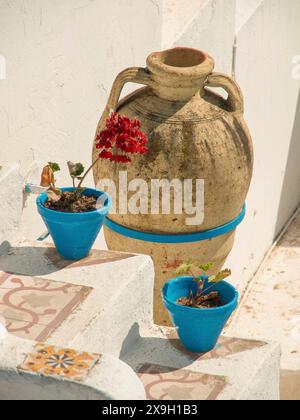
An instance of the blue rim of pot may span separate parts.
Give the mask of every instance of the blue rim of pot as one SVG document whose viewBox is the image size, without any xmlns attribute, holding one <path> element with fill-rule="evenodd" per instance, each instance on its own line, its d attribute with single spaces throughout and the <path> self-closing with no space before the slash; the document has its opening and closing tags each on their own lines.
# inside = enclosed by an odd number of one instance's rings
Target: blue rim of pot
<svg viewBox="0 0 300 420">
<path fill-rule="evenodd" d="M 142 241 L 146 242 L 163 243 L 189 243 L 207 240 L 226 234 L 236 229 L 237 226 L 244 220 L 246 213 L 246 204 L 244 204 L 241 212 L 236 218 L 229 222 L 223 225 L 209 230 L 191 233 L 179 234 L 161 234 L 138 231 L 125 227 L 114 222 L 107 217 L 105 221 L 105 226 L 111 230 L 123 236 Z"/>
<path fill-rule="evenodd" d="M 106 197 L 104 202 L 104 206 L 94 211 L 79 213 L 73 213 L 61 212 L 54 210 L 46 208 L 43 204 L 47 201 L 47 194 L 43 193 L 37 197 L 36 203 L 39 208 L 46 214 L 54 214 L 62 215 L 66 217 L 74 217 L 75 214 L 78 217 L 85 217 L 88 215 L 92 215 L 97 214 L 105 216 L 108 214 L 110 208 L 112 203 L 112 199 L 107 193 L 95 188 L 85 188 L 86 191 L 92 192 L 96 192 L 100 197 L 104 195 Z M 64 192 L 70 192 L 75 190 L 71 187 L 66 187 L 59 189 Z"/>
<path fill-rule="evenodd" d="M 166 282 L 163 287 L 162 290 L 163 301 L 167 303 L 171 307 L 175 308 L 176 310 L 187 311 L 191 313 L 199 313 L 199 311 L 204 311 L 207 313 L 212 313 L 216 314 L 218 312 L 224 312 L 224 310 L 233 308 L 234 311 L 238 305 L 239 294 L 237 290 L 234 286 L 229 283 L 225 281 L 220 282 L 219 284 L 225 284 L 234 292 L 234 296 L 232 300 L 227 304 L 220 307 L 212 308 L 195 308 L 181 305 L 174 302 L 165 297 L 166 296 L 166 292 L 170 284 L 170 283 L 179 282 L 185 279 L 193 280 L 197 284 L 193 278 L 189 276 L 180 276 Z M 207 280 L 208 276 L 200 276 L 200 279 Z"/>
</svg>

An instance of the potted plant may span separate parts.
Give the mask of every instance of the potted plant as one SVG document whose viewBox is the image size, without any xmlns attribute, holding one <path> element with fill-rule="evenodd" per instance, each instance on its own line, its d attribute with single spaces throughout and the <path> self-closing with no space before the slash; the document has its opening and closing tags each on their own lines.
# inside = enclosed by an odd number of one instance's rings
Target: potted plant
<svg viewBox="0 0 300 420">
<path fill-rule="evenodd" d="M 60 166 L 56 163 L 50 162 L 43 170 L 41 178 L 41 186 L 49 189 L 37 198 L 37 205 L 39 213 L 43 219 L 52 237 L 56 247 L 61 256 L 68 260 L 77 260 L 86 257 L 89 253 L 100 231 L 111 206 L 111 199 L 108 194 L 93 188 L 84 188 L 82 184 L 98 160 L 105 159 L 121 164 L 128 164 L 132 161 L 130 155 L 139 154 L 144 154 L 148 152 L 147 145 L 148 140 L 145 134 L 140 131 L 140 122 L 113 112 L 107 120 L 105 128 L 96 138 L 96 146 L 99 150 L 99 156 L 86 171 L 81 163 L 68 162 L 69 173 L 72 179 L 72 187 L 64 188 L 57 188 L 54 174 L 60 170 Z"/>
<path fill-rule="evenodd" d="M 231 274 L 231 270 L 224 270 L 215 275 L 210 276 L 207 274 L 213 267 L 212 263 L 204 264 L 200 264 L 192 260 L 189 260 L 177 268 L 176 274 L 180 277 L 171 280 L 166 283 L 163 288 L 163 301 L 165 306 L 169 313 L 174 325 L 177 329 L 180 340 L 186 349 L 192 352 L 203 353 L 210 351 L 214 348 L 228 319 L 237 307 L 238 301 L 238 292 L 233 286 L 223 280 Z"/>
</svg>

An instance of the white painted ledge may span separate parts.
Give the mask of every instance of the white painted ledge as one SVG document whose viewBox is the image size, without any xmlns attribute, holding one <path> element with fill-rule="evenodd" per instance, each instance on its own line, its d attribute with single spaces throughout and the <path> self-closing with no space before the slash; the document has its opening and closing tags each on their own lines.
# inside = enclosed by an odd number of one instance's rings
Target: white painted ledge
<svg viewBox="0 0 300 420">
<path fill-rule="evenodd" d="M 0 400 L 132 400 L 141 400 L 145 399 L 145 393 L 144 388 L 140 380 L 132 369 L 127 365 L 116 358 L 109 355 L 102 355 L 98 364 L 92 369 L 87 377 L 83 382 L 67 381 L 58 378 L 43 376 L 32 373 L 26 373 L 18 371 L 17 367 L 23 363 L 27 355 L 31 354 L 35 344 L 34 342 L 23 340 L 13 336 L 9 336 L 6 340 L 0 341 Z"/>
<path fill-rule="evenodd" d="M 149 256 L 127 254 L 96 250 L 92 257 L 72 264 L 61 259 L 56 252 L 51 244 L 40 242 L 23 242 L 12 247 L 8 253 L 0 257 L 0 271 L 11 273 L 22 276 L 28 276 L 92 288 L 91 292 L 78 309 L 73 312 L 52 334 L 48 342 L 62 347 L 81 348 L 87 351 L 99 353 L 105 353 L 117 356 L 132 346 L 138 338 L 135 328 L 135 324 L 150 325 L 153 319 L 153 295 L 154 273 L 153 262 Z"/>
<path fill-rule="evenodd" d="M 23 195 L 22 190 L 23 184 L 23 180 L 20 174 L 18 164 L 0 166 L 0 244 L 0 256 L 6 249 L 6 244 L 16 236 L 18 232 L 21 220 L 23 205 Z"/>
<path fill-rule="evenodd" d="M 175 329 L 154 326 L 150 329 L 140 331 L 140 338 L 133 349 L 126 354 L 122 355 L 122 359 L 134 369 L 139 372 L 140 366 L 156 366 L 161 366 L 162 393 L 167 391 L 167 376 L 173 371 L 175 375 L 173 385 L 178 387 L 182 399 L 188 399 L 192 398 L 198 400 L 212 399 L 219 400 L 279 400 L 280 360 L 281 352 L 280 345 L 273 342 L 251 340 L 241 337 L 222 337 L 217 346 L 213 351 L 203 355 L 191 353 L 185 350 L 179 342 Z M 189 371 L 194 377 L 189 389 L 188 378 L 184 384 L 179 380 L 176 385 L 176 378 L 187 377 Z M 150 390 L 153 394 L 158 393 L 158 385 L 153 378 L 154 385 Z M 198 395 L 191 394 L 193 387 L 197 387 L 199 391 Z M 201 383 L 204 374 L 206 379 Z"/>
<path fill-rule="evenodd" d="M 0 341 L 6 339 L 8 334 L 5 326 L 5 323 L 4 318 L 3 320 L 1 316 L 0 319 Z"/>
</svg>

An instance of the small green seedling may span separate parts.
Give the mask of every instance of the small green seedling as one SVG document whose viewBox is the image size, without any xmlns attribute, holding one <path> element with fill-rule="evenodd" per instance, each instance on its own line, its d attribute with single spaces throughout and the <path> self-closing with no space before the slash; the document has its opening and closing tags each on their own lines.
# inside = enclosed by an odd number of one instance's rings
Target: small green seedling
<svg viewBox="0 0 300 420">
<path fill-rule="evenodd" d="M 215 285 L 231 275 L 231 269 L 225 269 L 214 275 L 209 275 L 208 277 L 208 272 L 213 268 L 213 263 L 201 264 L 191 259 L 189 259 L 177 268 L 176 273 L 178 276 L 189 275 L 197 282 L 198 286 L 198 290 L 195 296 L 191 290 L 189 296 L 185 298 L 179 299 L 179 303 L 183 304 L 186 306 L 199 307 L 203 307 L 204 303 L 210 300 L 219 299 L 217 292 L 208 293 Z M 203 276 L 207 276 L 207 281 L 212 284 L 204 289 L 205 283 L 201 277 Z"/>
</svg>

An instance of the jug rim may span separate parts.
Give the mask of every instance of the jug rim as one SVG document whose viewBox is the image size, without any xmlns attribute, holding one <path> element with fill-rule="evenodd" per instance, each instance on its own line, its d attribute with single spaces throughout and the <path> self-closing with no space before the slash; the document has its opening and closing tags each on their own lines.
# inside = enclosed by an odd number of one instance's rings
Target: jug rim
<svg viewBox="0 0 300 420">
<path fill-rule="evenodd" d="M 162 76 L 171 75 L 181 77 L 188 77 L 193 79 L 202 78 L 212 73 L 215 64 L 213 58 L 205 52 L 197 49 L 185 47 L 177 47 L 161 51 L 155 52 L 149 55 L 147 59 L 147 68 L 153 73 Z"/>
</svg>

